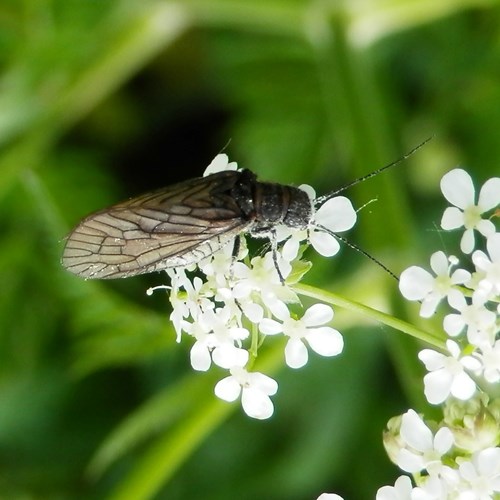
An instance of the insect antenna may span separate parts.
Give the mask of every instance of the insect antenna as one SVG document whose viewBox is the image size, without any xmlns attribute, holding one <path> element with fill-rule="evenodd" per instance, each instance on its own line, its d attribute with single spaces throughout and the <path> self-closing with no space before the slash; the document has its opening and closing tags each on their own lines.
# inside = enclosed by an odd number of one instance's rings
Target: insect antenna
<svg viewBox="0 0 500 500">
<path fill-rule="evenodd" d="M 375 263 L 397 281 L 399 282 L 399 277 L 377 259 L 365 251 L 355 244 L 348 240 L 344 237 L 338 234 L 331 231 L 327 228 L 321 225 L 317 225 L 315 226 L 331 235 L 343 243 L 347 246 L 353 249 L 369 259 Z"/>
<path fill-rule="evenodd" d="M 378 169 L 359 178 L 340 188 L 335 191 L 319 197 L 314 202 L 315 206 L 318 206 L 342 192 L 355 185 L 371 178 L 390 168 L 399 164 L 408 158 L 412 155 L 418 150 L 430 141 L 434 136 L 430 136 L 407 153 L 398 159 L 381 168 Z"/>
</svg>

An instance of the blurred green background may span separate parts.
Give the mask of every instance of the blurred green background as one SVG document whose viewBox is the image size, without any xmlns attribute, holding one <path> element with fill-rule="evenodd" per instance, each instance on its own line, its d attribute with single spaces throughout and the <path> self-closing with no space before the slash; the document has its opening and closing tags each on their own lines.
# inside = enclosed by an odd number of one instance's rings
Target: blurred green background
<svg viewBox="0 0 500 500">
<path fill-rule="evenodd" d="M 399 473 L 385 456 L 380 435 L 388 419 L 411 406 L 423 411 L 422 368 L 415 358 L 418 346 L 399 333 L 337 309 L 334 325 L 345 334 L 345 353 L 333 360 L 314 356 L 302 370 L 284 369 L 280 341 L 263 355 L 262 366 L 280 381 L 273 419 L 262 422 L 249 420 L 238 406 L 215 401 L 213 386 L 222 373 L 194 374 L 189 367 L 189 343 L 176 344 L 165 293 L 147 297 L 146 288 L 167 282 L 166 275 L 156 274 L 114 282 L 85 282 L 65 272 L 59 264 L 65 234 L 85 214 L 136 194 L 198 175 L 225 146 L 230 158 L 267 180 L 293 184 L 309 183 L 323 194 L 396 159 L 431 135 L 433 140 L 400 166 L 348 191 L 356 206 L 378 199 L 360 212 L 358 227 L 349 237 L 399 274 L 406 266 L 426 263 L 432 250 L 456 250 L 456 237 L 441 234 L 437 228 L 445 202 L 439 196 L 439 178 L 458 164 L 470 170 L 478 185 L 500 171 L 500 5 L 488 0 L 336 0 L 189 0 L 176 2 L 143 0 L 1 0 L 0 5 L 0 499 L 312 499 L 324 491 L 334 491 L 349 499 L 373 498 L 378 487 L 393 482 Z M 346 248 L 335 260 L 309 256 L 315 264 L 305 281 L 416 322 L 416 306 L 406 306 L 398 297 L 397 284 L 372 262 Z"/>
</svg>

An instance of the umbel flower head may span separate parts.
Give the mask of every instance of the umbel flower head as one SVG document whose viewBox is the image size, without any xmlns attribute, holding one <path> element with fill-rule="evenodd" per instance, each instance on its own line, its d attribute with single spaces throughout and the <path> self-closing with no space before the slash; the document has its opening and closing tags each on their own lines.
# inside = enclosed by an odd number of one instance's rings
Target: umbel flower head
<svg viewBox="0 0 500 500">
<path fill-rule="evenodd" d="M 482 219 L 481 216 L 494 211 L 500 203 L 500 178 L 488 179 L 480 190 L 479 200 L 476 205 L 474 201 L 474 188 L 470 175 L 460 169 L 455 169 L 445 175 L 441 182 L 442 191 L 447 200 L 456 205 L 445 210 L 442 221 L 443 228 L 465 228 L 460 244 L 466 261 L 464 267 L 472 268 L 473 273 L 462 268 L 460 258 L 456 256 L 447 256 L 441 250 L 432 255 L 430 264 L 435 276 L 424 269 L 416 266 L 410 267 L 401 274 L 400 289 L 405 299 L 421 301 L 420 316 L 430 317 L 444 298 L 451 310 L 443 319 L 443 331 L 448 337 L 445 352 L 438 352 L 432 349 L 424 349 L 418 356 L 429 372 L 424 378 L 426 397 L 431 404 L 439 404 L 452 397 L 462 400 L 469 400 L 476 393 L 478 376 L 489 383 L 500 380 L 500 324 L 498 319 L 500 294 L 500 236 L 491 220 Z M 485 239 L 486 252 L 480 249 L 473 251 L 476 241 L 473 236 L 472 230 L 478 230 Z"/>
<path fill-rule="evenodd" d="M 352 228 L 356 221 L 356 213 L 350 201 L 344 196 L 333 197 L 320 206 L 315 208 L 315 195 L 311 186 L 300 186 L 308 195 L 311 205 L 311 217 L 307 228 L 294 229 L 284 225 L 273 227 L 270 235 L 271 247 L 265 254 L 249 255 L 244 234 L 239 236 L 239 253 L 234 255 L 234 245 L 230 243 L 195 266 L 167 270 L 172 282 L 169 289 L 172 308 L 171 319 L 179 342 L 187 335 L 192 343 L 190 358 L 193 369 L 203 372 L 213 367 L 227 371 L 228 375 L 216 384 L 215 395 L 229 403 L 240 398 L 243 409 L 250 417 L 261 419 L 269 418 L 275 411 L 270 397 L 278 391 L 277 382 L 265 374 L 253 371 L 259 348 L 268 337 L 286 336 L 284 360 L 291 368 L 300 368 L 308 362 L 310 350 L 322 356 L 335 356 L 343 350 L 343 338 L 337 330 L 329 326 L 334 314 L 330 306 L 319 304 L 312 305 L 301 314 L 302 305 L 293 287 L 310 268 L 310 264 L 302 258 L 305 248 L 310 245 L 323 256 L 332 256 L 339 252 L 339 243 L 334 235 Z M 237 164 L 229 161 L 227 155 L 219 154 L 206 169 L 205 176 L 224 170 L 237 170 Z"/>
<path fill-rule="evenodd" d="M 433 252 L 430 262 L 432 273 L 418 266 L 411 266 L 401 274 L 400 291 L 406 299 L 421 302 L 420 315 L 425 318 L 432 316 L 438 307 L 447 309 L 442 322 L 443 347 L 439 350 L 426 348 L 417 355 L 428 371 L 423 380 L 424 392 L 429 404 L 444 405 L 444 417 L 442 421 L 427 424 L 413 409 L 389 422 L 384 442 L 390 458 L 404 471 L 413 475 L 415 488 L 408 476 L 401 476 L 394 485 L 380 488 L 376 500 L 388 500 L 398 498 L 419 499 L 471 499 L 486 500 L 500 497 L 500 399 L 497 398 L 500 380 L 500 235 L 489 215 L 497 213 L 500 202 L 500 178 L 495 177 L 486 181 L 480 190 L 477 202 L 471 176 L 463 170 L 455 169 L 444 176 L 441 183 L 443 195 L 454 206 L 446 208 L 441 223 L 443 229 L 463 229 L 459 251 L 449 257 L 442 251 Z"/>
</svg>

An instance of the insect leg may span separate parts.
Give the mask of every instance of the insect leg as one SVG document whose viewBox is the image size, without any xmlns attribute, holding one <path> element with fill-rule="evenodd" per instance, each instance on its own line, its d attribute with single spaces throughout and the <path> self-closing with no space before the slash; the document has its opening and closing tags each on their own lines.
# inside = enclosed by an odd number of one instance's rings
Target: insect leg
<svg viewBox="0 0 500 500">
<path fill-rule="evenodd" d="M 231 282 L 233 282 L 234 274 L 234 262 L 236 262 L 241 248 L 241 236 L 237 235 L 234 240 L 232 252 L 232 256 L 229 274 L 229 278 Z"/>
<path fill-rule="evenodd" d="M 239 254 L 241 247 L 241 236 L 239 235 L 238 234 L 235 238 L 233 247 L 232 254 L 233 262 L 235 259 L 236 261 Z"/>
<path fill-rule="evenodd" d="M 281 284 L 284 285 L 285 283 L 285 279 L 284 279 L 279 267 L 278 263 L 277 242 L 277 236 L 275 228 L 271 228 L 270 231 L 270 239 L 272 255 L 274 265 L 279 277 Z"/>
</svg>

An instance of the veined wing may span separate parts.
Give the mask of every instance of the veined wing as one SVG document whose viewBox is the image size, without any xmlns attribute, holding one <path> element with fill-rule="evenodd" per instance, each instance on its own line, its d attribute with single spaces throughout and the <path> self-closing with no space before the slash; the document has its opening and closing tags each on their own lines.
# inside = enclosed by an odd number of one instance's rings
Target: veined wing
<svg viewBox="0 0 500 500">
<path fill-rule="evenodd" d="M 240 209 L 230 194 L 231 189 L 239 178 L 240 173 L 235 171 L 224 171 L 202 178 L 198 178 L 134 198 L 93 214 L 84 219 L 68 236 L 62 259 L 63 266 L 71 272 L 81 277 L 107 279 L 126 277 L 196 263 L 221 248 L 247 227 L 251 222 L 243 218 Z"/>
</svg>

